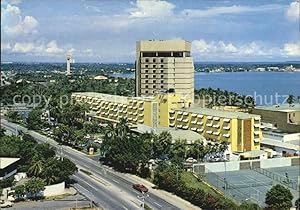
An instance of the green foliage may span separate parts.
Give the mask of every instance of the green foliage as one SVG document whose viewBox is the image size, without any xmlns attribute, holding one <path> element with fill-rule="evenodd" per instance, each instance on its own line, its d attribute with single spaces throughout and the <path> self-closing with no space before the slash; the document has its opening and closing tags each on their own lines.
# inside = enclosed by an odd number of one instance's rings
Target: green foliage
<svg viewBox="0 0 300 210">
<path fill-rule="evenodd" d="M 172 141 L 172 137 L 170 133 L 165 131 L 157 135 L 152 134 L 153 138 L 153 158 L 159 158 L 159 160 L 162 156 L 167 155 L 170 153 Z"/>
<path fill-rule="evenodd" d="M 261 208 L 258 204 L 249 202 L 244 202 L 240 205 L 239 209 L 242 210 L 261 210 Z"/>
<path fill-rule="evenodd" d="M 25 192 L 30 195 L 27 197 L 33 197 L 31 198 L 36 199 L 38 197 L 38 193 L 39 193 L 45 189 L 45 183 L 43 179 L 34 177 L 32 178 L 27 182 L 26 183 L 24 187 L 25 188 Z"/>
<path fill-rule="evenodd" d="M 15 192 L 14 190 L 14 195 L 16 199 L 16 200 L 20 200 L 23 199 L 23 198 L 26 194 L 26 190 L 25 185 L 21 185 L 17 186 L 14 188 Z"/>
<path fill-rule="evenodd" d="M 195 187 L 190 185 L 189 184 L 191 180 L 187 182 L 183 178 L 183 174 L 187 172 L 185 172 L 174 165 L 167 164 L 163 162 L 158 165 L 158 166 L 155 170 L 154 178 L 154 182 L 158 187 L 173 193 L 179 196 L 204 209 L 210 209 L 231 210 L 238 209 L 238 206 L 232 201 L 214 193 L 210 190 L 211 191 L 205 191 L 204 189 Z"/>
<path fill-rule="evenodd" d="M 266 195 L 265 202 L 266 203 L 268 208 L 271 209 L 278 210 L 276 209 L 286 210 L 290 209 L 292 206 L 292 202 L 293 196 L 289 189 L 283 186 L 278 184 L 278 185 L 273 186 L 267 193 Z"/>
<path fill-rule="evenodd" d="M 27 125 L 28 129 L 37 130 L 41 128 L 42 122 L 41 116 L 42 112 L 40 109 L 36 108 L 34 109 L 30 112 L 29 112 L 27 120 Z"/>
<path fill-rule="evenodd" d="M 9 177 L 9 178 L 1 180 L 0 181 L 0 188 L 3 188 L 1 189 L 6 188 L 12 186 L 14 182 L 14 177 Z"/>
<path fill-rule="evenodd" d="M 7 117 L 13 122 L 17 122 L 21 120 L 22 119 L 20 114 L 18 113 L 20 112 L 14 111 L 8 111 L 6 114 Z"/>
<path fill-rule="evenodd" d="M 295 206 L 297 210 L 299 210 L 300 208 L 300 198 L 298 198 L 295 202 Z"/>
<path fill-rule="evenodd" d="M 295 97 L 293 95 L 289 95 L 286 101 L 287 103 L 291 105 L 292 104 L 296 101 Z"/>
</svg>

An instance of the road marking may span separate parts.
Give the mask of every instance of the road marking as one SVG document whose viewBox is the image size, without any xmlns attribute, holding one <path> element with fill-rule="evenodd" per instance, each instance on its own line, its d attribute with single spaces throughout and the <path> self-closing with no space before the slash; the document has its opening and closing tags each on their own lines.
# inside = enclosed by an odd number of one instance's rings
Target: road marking
<svg viewBox="0 0 300 210">
<path fill-rule="evenodd" d="M 83 182 L 93 189 L 97 191 L 99 190 L 93 186 L 81 178 L 75 175 L 74 174 L 75 177 Z"/>
<path fill-rule="evenodd" d="M 126 210 L 127 210 L 129 209 L 124 206 L 122 207 Z"/>
<path fill-rule="evenodd" d="M 153 203 L 160 207 L 163 207 L 161 205 L 156 202 Z"/>
<path fill-rule="evenodd" d="M 116 180 L 114 179 L 110 179 L 113 181 L 114 181 L 114 182 L 119 184 L 120 183 Z"/>
</svg>

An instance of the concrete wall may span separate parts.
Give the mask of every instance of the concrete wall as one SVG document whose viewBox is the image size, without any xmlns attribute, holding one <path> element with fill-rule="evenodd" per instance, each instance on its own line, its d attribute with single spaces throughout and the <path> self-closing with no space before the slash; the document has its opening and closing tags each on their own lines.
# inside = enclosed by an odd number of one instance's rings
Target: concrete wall
<svg viewBox="0 0 300 210">
<path fill-rule="evenodd" d="M 53 184 L 55 185 L 50 185 L 46 186 L 44 192 L 43 190 L 43 194 L 45 197 L 50 196 L 54 196 L 64 194 L 65 190 L 65 182 L 61 182 L 63 183 Z"/>
<path fill-rule="evenodd" d="M 299 165 L 299 157 L 286 157 L 282 158 L 267 159 L 257 160 L 245 160 L 241 161 L 223 162 L 210 163 L 194 164 L 193 167 L 193 171 L 196 173 L 203 172 L 205 166 L 205 173 L 210 172 L 224 172 L 226 167 L 226 171 L 234 171 L 253 168 L 267 168 L 282 167 Z"/>
</svg>

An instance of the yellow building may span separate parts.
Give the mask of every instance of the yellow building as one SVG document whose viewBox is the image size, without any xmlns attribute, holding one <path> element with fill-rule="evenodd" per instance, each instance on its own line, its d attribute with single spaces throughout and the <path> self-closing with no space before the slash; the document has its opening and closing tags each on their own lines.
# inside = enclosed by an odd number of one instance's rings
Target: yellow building
<svg viewBox="0 0 300 210">
<path fill-rule="evenodd" d="M 138 41 L 136 47 L 136 92 L 137 96 L 151 96 L 155 94 L 167 91 L 172 89 L 177 93 L 183 96 L 192 103 L 194 99 L 194 67 L 193 60 L 191 56 L 191 43 L 184 40 L 145 40 L 141 41 Z"/>
<path fill-rule="evenodd" d="M 119 122 L 121 118 L 126 118 L 130 124 L 143 124 L 153 128 L 166 127 L 173 127 L 178 129 L 191 130 L 203 135 L 207 140 L 218 141 L 225 141 L 229 143 L 231 152 L 242 152 L 260 149 L 260 141 L 262 138 L 262 133 L 260 129 L 260 116 L 245 113 L 224 111 L 195 107 L 190 107 L 189 103 L 181 98 L 181 95 L 173 93 L 160 94 L 150 97 L 128 97 L 89 92 L 77 93 L 72 94 L 72 98 L 79 102 L 90 104 L 90 116 L 100 120 L 100 121 Z"/>
</svg>

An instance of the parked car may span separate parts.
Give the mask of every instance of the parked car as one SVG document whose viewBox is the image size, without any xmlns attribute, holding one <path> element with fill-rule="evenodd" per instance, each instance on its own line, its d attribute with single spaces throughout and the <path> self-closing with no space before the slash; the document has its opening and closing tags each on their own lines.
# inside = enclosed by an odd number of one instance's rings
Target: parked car
<svg viewBox="0 0 300 210">
<path fill-rule="evenodd" d="M 14 206 L 13 205 L 13 203 L 9 201 L 7 201 L 1 200 L 0 203 L 0 207 L 2 208 L 6 208 Z"/>
<path fill-rule="evenodd" d="M 134 189 L 142 193 L 147 193 L 148 191 L 148 187 L 147 189 L 144 185 L 140 184 L 135 184 L 133 185 L 133 189 Z"/>
</svg>

